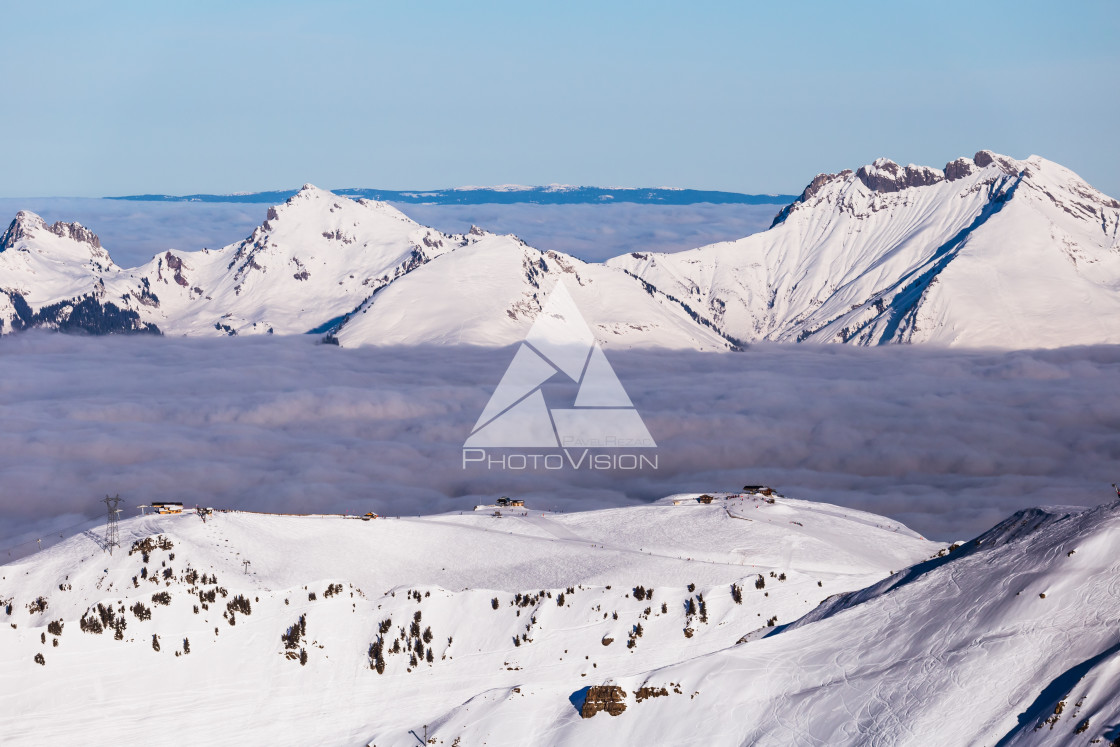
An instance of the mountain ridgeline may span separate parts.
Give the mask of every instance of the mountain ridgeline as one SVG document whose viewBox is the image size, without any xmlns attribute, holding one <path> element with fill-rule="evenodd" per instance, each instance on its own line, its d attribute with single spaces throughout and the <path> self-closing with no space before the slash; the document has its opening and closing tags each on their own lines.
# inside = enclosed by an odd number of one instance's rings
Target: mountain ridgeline
<svg viewBox="0 0 1120 747">
<path fill-rule="evenodd" d="M 453 236 L 419 224 L 385 202 L 342 196 L 307 185 L 273 208 L 248 238 L 217 250 L 165 251 L 140 268 L 119 268 L 92 232 L 76 223 L 46 224 L 38 215 L 20 211 L 0 240 L 0 333 L 42 328 L 98 334 L 147 332 L 175 335 L 323 334 L 344 346 L 440 344 L 508 346 L 522 340 L 555 283 L 563 281 L 604 347 L 730 350 L 758 341 L 843 343 L 857 345 L 912 343 L 976 347 L 1029 348 L 1120 342 L 1120 203 L 1096 190 L 1064 167 L 1036 156 L 1020 161 L 984 150 L 938 169 L 879 160 L 858 169 L 816 176 L 796 199 L 779 211 L 769 231 L 672 255 L 636 251 L 596 264 L 554 251 L 539 251 L 512 235 L 499 236 L 478 228 Z"/>
</svg>

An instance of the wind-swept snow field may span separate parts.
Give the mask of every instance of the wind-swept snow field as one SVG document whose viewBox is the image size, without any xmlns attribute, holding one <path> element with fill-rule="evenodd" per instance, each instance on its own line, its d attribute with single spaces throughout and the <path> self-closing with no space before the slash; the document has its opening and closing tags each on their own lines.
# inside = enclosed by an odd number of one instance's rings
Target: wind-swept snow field
<svg viewBox="0 0 1120 747">
<path fill-rule="evenodd" d="M 1084 743 L 1115 728 L 1120 706 L 1115 680 L 1120 568 L 1113 553 L 1120 526 L 1120 507 L 1027 510 L 952 552 L 883 517 L 819 503 L 753 494 L 715 494 L 710 505 L 694 494 L 672 496 L 649 506 L 566 514 L 514 508 L 363 521 L 353 517 L 215 513 L 205 523 L 195 514 L 138 517 L 121 523 L 121 547 L 108 555 L 97 532 L 87 532 L 0 570 L 0 686 L 5 702 L 0 724 L 5 743 L 152 742 L 187 744 L 419 744 L 426 730 L 436 744 L 996 744 L 1000 739 L 1066 744 L 1085 718 Z M 590 686 L 621 686 L 625 711 L 580 718 Z M 1034 731 L 1064 701 L 1059 718 Z"/>
</svg>

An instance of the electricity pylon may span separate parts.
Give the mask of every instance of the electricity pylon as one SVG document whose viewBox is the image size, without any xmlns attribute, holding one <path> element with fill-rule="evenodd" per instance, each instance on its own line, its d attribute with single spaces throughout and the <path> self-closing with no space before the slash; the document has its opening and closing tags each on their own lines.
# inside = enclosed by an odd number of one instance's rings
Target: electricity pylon
<svg viewBox="0 0 1120 747">
<path fill-rule="evenodd" d="M 121 510 L 117 507 L 121 499 L 119 494 L 111 497 L 107 496 L 102 500 L 107 506 L 107 522 L 105 532 L 105 540 L 106 548 L 111 556 L 113 548 L 120 546 L 119 539 L 118 521 Z"/>
</svg>

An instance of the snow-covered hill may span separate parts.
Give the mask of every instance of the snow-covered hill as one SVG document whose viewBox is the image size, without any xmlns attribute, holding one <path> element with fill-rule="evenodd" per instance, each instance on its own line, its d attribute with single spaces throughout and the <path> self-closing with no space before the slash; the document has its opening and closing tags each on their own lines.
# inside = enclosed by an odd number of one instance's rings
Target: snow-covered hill
<svg viewBox="0 0 1120 747">
<path fill-rule="evenodd" d="M 795 202 L 780 212 L 771 230 L 732 242 L 671 255 L 634 253 L 607 262 L 641 278 L 658 290 L 684 301 L 728 336 L 742 340 L 849 342 L 864 345 L 903 341 L 1008 348 L 1120 342 L 1120 203 L 1095 190 L 1069 170 L 1036 156 L 1020 161 L 982 150 L 971 159 L 960 158 L 940 170 L 879 160 L 855 171 L 818 175 Z"/>
<path fill-rule="evenodd" d="M 1093 508 L 1041 508 L 1020 512 L 973 540 L 944 548 L 883 517 L 777 496 L 715 494 L 709 505 L 694 494 L 672 496 L 649 506 L 567 514 L 521 509 L 361 521 L 353 517 L 215 513 L 205 524 L 195 515 L 137 517 L 121 523 L 122 547 L 109 556 L 96 532 L 85 533 L 0 570 L 0 731 L 6 744 L 113 740 L 118 743 L 418 744 L 426 733 L 434 744 L 745 744 L 912 745 L 1113 744 L 1120 735 L 1120 562 L 1120 503 Z"/>
<path fill-rule="evenodd" d="M 6 744 L 112 740 L 119 743 L 415 744 L 427 724 L 439 743 L 451 745 L 464 718 L 463 744 L 478 744 L 482 728 L 489 744 L 549 743 L 541 728 L 557 728 L 557 741 L 579 741 L 601 730 L 609 715 L 583 722 L 576 703 L 585 687 L 644 676 L 647 671 L 711 655 L 797 619 L 832 595 L 865 587 L 936 553 L 939 547 L 888 519 L 839 507 L 776 497 L 716 494 L 711 505 L 684 494 L 641 507 L 559 515 L 523 509 L 384 519 L 216 513 L 205 523 L 195 514 L 138 517 L 121 522 L 121 548 L 107 555 L 97 533 L 85 533 L 0 570 L 0 731 Z M 700 696 L 665 681 L 669 696 L 634 708 L 617 721 L 660 722 L 661 714 L 688 708 Z M 486 717 L 494 708 L 504 712 L 499 721 Z"/>
<path fill-rule="evenodd" d="M 1120 203 L 1096 191 L 1067 169 L 1036 156 L 1020 161 L 984 151 L 937 169 L 879 161 L 854 171 L 820 175 L 761 234 L 676 254 L 635 252 L 597 264 L 531 248 L 513 236 L 496 236 L 479 229 L 451 236 L 416 223 L 386 203 L 341 197 L 308 185 L 269 213 L 249 238 L 215 251 L 166 251 L 138 269 L 124 270 L 114 265 L 93 234 L 75 223 L 47 225 L 32 213 L 20 212 L 0 242 L 0 333 L 34 326 L 100 332 L 161 331 L 168 334 L 332 333 L 343 345 L 449 343 L 505 346 L 520 341 L 558 278 L 570 279 L 576 302 L 605 346 L 724 350 L 757 340 L 835 342 L 865 345 L 900 342 L 1020 348 L 1120 342 Z"/>
<path fill-rule="evenodd" d="M 1120 663 L 1120 564 L 1114 551 L 1120 539 L 1120 503 L 1091 509 L 1045 508 L 1020 512 L 974 540 L 857 592 L 835 596 L 795 623 L 772 631 L 767 637 L 612 681 L 627 692 L 674 683 L 692 699 L 670 698 L 652 709 L 643 704 L 617 718 L 597 718 L 590 727 L 558 712 L 551 722 L 537 723 L 531 736 L 563 743 L 684 744 L 1115 745 L 1120 738 L 1120 689 L 1116 676 Z M 463 743 L 501 743 L 500 725 L 521 711 L 534 712 L 563 693 L 539 688 L 518 702 L 491 696 L 482 720 L 467 703 L 441 716 L 438 736 L 462 735 Z"/>
</svg>

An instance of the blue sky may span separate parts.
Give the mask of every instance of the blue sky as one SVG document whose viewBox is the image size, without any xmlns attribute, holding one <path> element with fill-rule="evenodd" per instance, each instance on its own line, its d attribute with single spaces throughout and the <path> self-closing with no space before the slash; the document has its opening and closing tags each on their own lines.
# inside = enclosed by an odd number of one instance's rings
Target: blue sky
<svg viewBox="0 0 1120 747">
<path fill-rule="evenodd" d="M 985 147 L 1021 158 L 1035 152 L 1069 166 L 1104 191 L 1120 197 L 1119 4 L 1114 2 L 1048 3 L 611 3 L 319 2 L 61 3 L 7 4 L 0 58 L 0 141 L 6 146 L 0 197 L 250 191 L 293 187 L 309 181 L 325 187 L 433 188 L 468 184 L 541 183 L 689 187 L 754 192 L 798 192 L 816 172 L 858 166 L 879 156 L 934 165 Z"/>
</svg>

